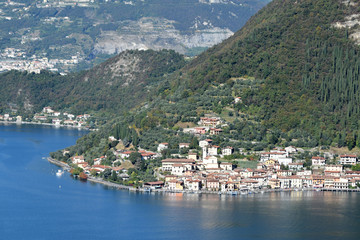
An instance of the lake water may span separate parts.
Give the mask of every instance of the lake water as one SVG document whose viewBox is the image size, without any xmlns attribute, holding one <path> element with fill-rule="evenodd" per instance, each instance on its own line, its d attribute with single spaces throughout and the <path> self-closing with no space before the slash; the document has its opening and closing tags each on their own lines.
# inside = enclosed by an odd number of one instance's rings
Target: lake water
<svg viewBox="0 0 360 240">
<path fill-rule="evenodd" d="M 360 194 L 356 193 L 307 192 L 277 193 L 240 196 L 220 196 L 216 195 L 131 193 L 127 191 L 120 191 L 107 188 L 101 185 L 78 181 L 65 174 L 61 177 L 56 177 L 55 173 L 59 168 L 47 162 L 48 153 L 71 145 L 86 132 L 71 129 L 56 129 L 51 127 L 4 125 L 0 125 L 0 239 L 175 239 L 360 239 Z"/>
</svg>

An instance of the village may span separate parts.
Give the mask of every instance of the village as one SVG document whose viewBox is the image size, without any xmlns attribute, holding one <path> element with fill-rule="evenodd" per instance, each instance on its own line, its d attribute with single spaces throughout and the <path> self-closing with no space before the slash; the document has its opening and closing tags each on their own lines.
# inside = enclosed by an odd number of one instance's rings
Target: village
<svg viewBox="0 0 360 240">
<path fill-rule="evenodd" d="M 7 123 L 28 124 L 35 124 L 52 125 L 56 127 L 60 127 L 63 126 L 81 128 L 88 129 L 92 127 L 90 126 L 91 120 L 91 115 L 89 114 L 75 115 L 71 113 L 65 112 L 56 111 L 49 107 L 44 107 L 41 112 L 34 114 L 33 119 L 24 119 L 21 115 L 8 114 L 0 115 L 0 120 Z"/>
<path fill-rule="evenodd" d="M 162 152 L 170 147 L 168 142 L 159 143 L 155 153 L 144 149 L 134 150 L 112 150 L 116 158 L 112 166 L 103 165 L 106 156 L 95 159 L 92 166 L 87 162 L 83 156 L 75 156 L 71 158 L 71 164 L 80 168 L 89 176 L 97 176 L 106 171 L 110 173 L 114 171 L 121 180 L 126 181 L 131 177 L 121 163 L 127 162 L 132 153 L 136 152 L 140 154 L 143 161 L 150 161 L 156 159 L 161 159 L 161 166 L 157 168 L 154 174 L 158 181 L 150 182 L 141 182 L 141 189 L 162 191 L 181 192 L 197 192 L 237 194 L 244 194 L 277 190 L 304 190 L 355 191 L 360 185 L 360 171 L 352 171 L 350 166 L 355 166 L 358 162 L 358 156 L 350 154 L 345 154 L 338 156 L 325 151 L 319 156 L 312 156 L 310 167 L 304 160 L 296 158 L 297 154 L 304 152 L 304 149 L 291 146 L 285 147 L 276 147 L 268 151 L 253 152 L 258 158 L 251 160 L 244 160 L 253 163 L 254 167 L 240 167 L 235 161 L 227 160 L 232 155 L 243 151 L 243 149 L 235 149 L 229 146 L 221 147 L 214 144 L 210 137 L 221 133 L 221 119 L 216 117 L 202 117 L 199 122 L 200 126 L 190 129 L 183 129 L 201 138 L 205 136 L 210 138 L 200 140 L 198 149 L 190 149 L 190 143 L 178 143 L 179 154 L 173 154 L 171 158 L 163 159 Z M 110 135 L 109 142 L 119 140 Z M 180 154 L 186 148 L 186 154 Z"/>
</svg>

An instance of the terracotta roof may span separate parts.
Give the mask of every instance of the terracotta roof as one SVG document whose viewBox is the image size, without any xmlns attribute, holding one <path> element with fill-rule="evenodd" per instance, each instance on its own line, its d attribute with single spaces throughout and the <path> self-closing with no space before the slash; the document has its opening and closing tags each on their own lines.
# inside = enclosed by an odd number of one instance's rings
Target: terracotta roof
<svg viewBox="0 0 360 240">
<path fill-rule="evenodd" d="M 346 155 L 340 155 L 341 158 L 346 157 L 357 158 L 357 156 L 355 155 L 348 155 L 344 154 Z"/>
<path fill-rule="evenodd" d="M 162 160 L 163 164 L 165 162 L 180 163 L 193 163 L 196 161 L 192 159 L 169 159 L 171 158 Z"/>
</svg>

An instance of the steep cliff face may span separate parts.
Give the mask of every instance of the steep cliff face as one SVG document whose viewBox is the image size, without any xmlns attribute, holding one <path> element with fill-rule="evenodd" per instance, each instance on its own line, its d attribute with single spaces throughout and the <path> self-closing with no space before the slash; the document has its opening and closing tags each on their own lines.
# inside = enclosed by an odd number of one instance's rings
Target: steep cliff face
<svg viewBox="0 0 360 240">
<path fill-rule="evenodd" d="M 158 50 L 163 49 L 172 49 L 180 53 L 185 54 L 189 49 L 199 47 L 207 48 L 219 43 L 223 40 L 231 36 L 233 33 L 230 29 L 215 27 L 204 22 L 202 24 L 208 25 L 206 29 L 197 30 L 195 25 L 193 30 L 185 34 L 175 28 L 175 22 L 159 18 L 143 18 L 138 21 L 127 21 L 125 25 L 116 31 L 105 31 L 101 33 L 94 46 L 93 54 L 115 54 L 130 49 L 142 49 L 140 50 L 154 49 Z"/>
</svg>

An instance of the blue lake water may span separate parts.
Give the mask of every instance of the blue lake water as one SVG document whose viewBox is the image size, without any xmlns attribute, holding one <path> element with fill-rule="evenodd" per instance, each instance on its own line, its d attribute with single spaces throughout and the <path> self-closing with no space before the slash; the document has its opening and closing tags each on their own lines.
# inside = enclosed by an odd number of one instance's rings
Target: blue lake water
<svg viewBox="0 0 360 240">
<path fill-rule="evenodd" d="M 110 189 L 98 184 L 74 180 L 67 174 L 57 178 L 55 173 L 59 168 L 47 162 L 48 153 L 74 144 L 85 132 L 72 129 L 56 129 L 51 127 L 4 125 L 0 125 L 0 239 L 142 239 L 346 239 L 360 239 L 360 194 L 356 193 L 304 192 L 278 193 L 238 196 L 199 195 L 191 194 L 162 194 L 134 193 Z"/>
</svg>

